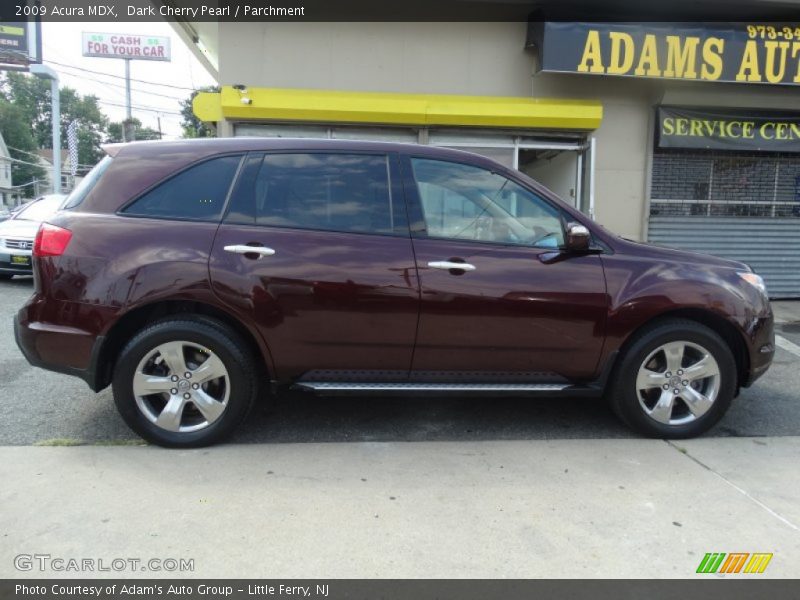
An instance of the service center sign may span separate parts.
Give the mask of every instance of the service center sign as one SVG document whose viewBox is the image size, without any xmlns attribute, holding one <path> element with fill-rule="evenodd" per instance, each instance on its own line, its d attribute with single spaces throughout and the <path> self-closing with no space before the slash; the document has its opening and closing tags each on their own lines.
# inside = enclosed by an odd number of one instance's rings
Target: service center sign
<svg viewBox="0 0 800 600">
<path fill-rule="evenodd" d="M 707 149 L 738 150 L 769 152 L 800 152 L 800 113 L 792 112 L 778 112 L 748 109 L 714 109 L 695 107 L 659 106 L 658 111 L 658 127 L 657 146 L 662 148 Z"/>
<path fill-rule="evenodd" d="M 83 50 L 83 56 L 124 59 L 141 60 L 171 61 L 170 46 L 170 37 L 143 35 L 83 32 L 82 44 Z"/>
<path fill-rule="evenodd" d="M 604 75 L 686 80 L 795 85 L 800 85 L 800 23 L 777 24 L 743 23 L 636 23 L 531 22 L 527 45 L 538 48 L 540 70 Z"/>
</svg>

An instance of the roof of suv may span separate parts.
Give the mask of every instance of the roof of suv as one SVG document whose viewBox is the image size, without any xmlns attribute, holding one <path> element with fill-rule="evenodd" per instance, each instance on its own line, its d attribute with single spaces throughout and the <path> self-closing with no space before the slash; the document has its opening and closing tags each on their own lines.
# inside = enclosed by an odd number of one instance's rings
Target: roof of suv
<svg viewBox="0 0 800 600">
<path fill-rule="evenodd" d="M 197 158 L 219 153 L 234 152 L 288 150 L 345 150 L 367 152 L 399 152 L 457 160 L 472 159 L 478 162 L 497 164 L 490 159 L 473 153 L 447 148 L 403 143 L 355 140 L 304 138 L 232 137 L 230 138 L 199 138 L 169 141 L 147 141 L 104 145 L 103 149 L 112 157 L 121 156 L 164 154 L 193 154 Z"/>
</svg>

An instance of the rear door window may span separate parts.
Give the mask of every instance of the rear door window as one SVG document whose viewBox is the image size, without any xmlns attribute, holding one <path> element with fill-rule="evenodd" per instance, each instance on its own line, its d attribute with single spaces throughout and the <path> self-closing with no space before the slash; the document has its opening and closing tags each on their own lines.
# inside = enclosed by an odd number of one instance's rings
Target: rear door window
<svg viewBox="0 0 800 600">
<path fill-rule="evenodd" d="M 178 219 L 212 221 L 220 218 L 232 181 L 242 158 L 241 154 L 214 158 L 188 168 L 162 183 L 140 197 L 122 211 L 125 215 L 170 219 Z"/>
<path fill-rule="evenodd" d="M 331 153 L 288 153 L 284 154 L 266 154 L 256 165 L 251 158 L 240 182 L 240 189 L 236 191 L 228 221 L 242 222 L 252 210 L 253 222 L 258 225 L 290 228 L 367 233 L 390 234 L 403 231 L 407 234 L 407 222 L 403 198 L 393 199 L 390 177 L 390 158 L 386 155 Z"/>
</svg>

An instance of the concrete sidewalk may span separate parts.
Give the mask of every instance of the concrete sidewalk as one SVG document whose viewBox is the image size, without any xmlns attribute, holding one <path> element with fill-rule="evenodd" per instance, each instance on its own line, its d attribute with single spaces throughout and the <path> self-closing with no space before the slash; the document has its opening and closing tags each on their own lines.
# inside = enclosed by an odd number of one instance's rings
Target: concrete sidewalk
<svg viewBox="0 0 800 600">
<path fill-rule="evenodd" d="M 97 573 L 19 572 L 12 565 L 15 555 L 41 553 L 66 559 L 193 558 L 196 571 L 179 576 L 216 577 L 422 578 L 575 577 L 692 577 L 705 552 L 770 552 L 775 554 L 763 577 L 800 577 L 800 469 L 800 437 L 701 439 L 674 443 L 634 439 L 527 441 L 227 445 L 198 451 L 167 451 L 152 447 L 0 447 L 0 577 L 93 576 Z M 111 575 L 158 577 L 172 573 L 125 572 Z"/>
</svg>

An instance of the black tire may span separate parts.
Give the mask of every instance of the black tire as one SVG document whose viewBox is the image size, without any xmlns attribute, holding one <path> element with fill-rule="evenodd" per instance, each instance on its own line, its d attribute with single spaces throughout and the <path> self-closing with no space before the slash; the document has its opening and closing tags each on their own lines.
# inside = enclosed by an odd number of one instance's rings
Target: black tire
<svg viewBox="0 0 800 600">
<path fill-rule="evenodd" d="M 252 406 L 258 390 L 255 360 L 249 350 L 249 346 L 239 335 L 224 324 L 209 319 L 175 316 L 155 323 L 147 327 L 134 336 L 121 352 L 115 366 L 112 383 L 114 400 L 118 410 L 126 424 L 144 439 L 161 446 L 175 448 L 190 448 L 207 446 L 218 442 L 229 436 L 246 417 Z M 133 389 L 133 377 L 140 362 L 159 345 L 176 341 L 183 341 L 199 345 L 213 352 L 221 361 L 227 371 L 229 382 L 229 393 L 226 407 L 218 419 L 201 429 L 189 432 L 169 431 L 160 427 L 150 420 L 139 407 Z"/>
<path fill-rule="evenodd" d="M 12 279 L 13 275 L 14 274 L 10 274 L 0 273 L 0 280 L 8 280 Z"/>
<path fill-rule="evenodd" d="M 621 420 L 631 428 L 645 436 L 672 439 L 691 438 L 704 433 L 718 422 L 729 408 L 737 390 L 737 366 L 728 344 L 714 331 L 694 321 L 683 319 L 664 319 L 636 334 L 627 346 L 616 367 L 609 382 L 608 399 L 611 407 Z M 643 362 L 657 349 L 665 343 L 683 341 L 699 345 L 711 354 L 719 367 L 719 387 L 716 398 L 708 411 L 688 423 L 676 424 L 662 423 L 651 417 L 641 405 L 636 379 Z"/>
</svg>

